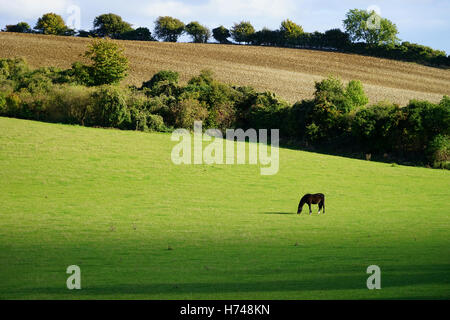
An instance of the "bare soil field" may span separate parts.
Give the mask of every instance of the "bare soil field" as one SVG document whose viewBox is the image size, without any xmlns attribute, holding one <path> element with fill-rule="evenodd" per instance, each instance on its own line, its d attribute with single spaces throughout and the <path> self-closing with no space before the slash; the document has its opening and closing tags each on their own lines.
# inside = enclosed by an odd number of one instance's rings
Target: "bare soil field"
<svg viewBox="0 0 450 320">
<path fill-rule="evenodd" d="M 351 54 L 310 50 L 236 45 L 120 41 L 130 61 L 130 71 L 124 83 L 139 85 L 158 71 L 165 69 L 179 71 L 183 83 L 203 69 L 211 69 L 218 80 L 239 85 L 250 85 L 259 90 L 270 90 L 291 102 L 311 97 L 314 91 L 314 82 L 330 75 L 337 75 L 346 81 L 354 79 L 362 81 L 371 103 L 386 100 L 404 105 L 412 98 L 439 101 L 443 95 L 450 95 L 450 71 L 416 64 Z M 9 33 L 0 32 L 0 58 L 24 57 L 33 67 L 52 66 L 67 68 L 75 61 L 84 61 L 82 55 L 91 39 L 83 38 Z"/>
</svg>

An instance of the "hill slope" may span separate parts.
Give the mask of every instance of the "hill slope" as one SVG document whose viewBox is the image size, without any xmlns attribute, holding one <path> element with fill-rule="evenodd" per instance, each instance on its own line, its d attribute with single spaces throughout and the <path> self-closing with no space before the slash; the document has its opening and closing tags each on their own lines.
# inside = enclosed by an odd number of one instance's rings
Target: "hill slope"
<svg viewBox="0 0 450 320">
<path fill-rule="evenodd" d="M 444 94 L 450 95 L 450 71 L 415 64 L 363 56 L 330 52 L 266 47 L 208 44 L 173 43 L 121 41 L 131 62 L 131 68 L 127 83 L 138 85 L 147 80 L 157 71 L 168 69 L 179 71 L 184 82 L 204 68 L 212 69 L 219 80 L 244 85 L 251 85 L 260 90 L 270 90 L 292 102 L 311 97 L 314 90 L 314 82 L 331 74 L 339 75 L 345 80 L 359 79 L 363 82 L 371 102 L 386 100 L 403 104 L 414 98 L 439 101 Z M 81 60 L 80 54 L 84 52 L 89 39 L 66 37 L 19 34 L 0 32 L 0 57 L 24 57 L 34 66 L 55 66 L 67 68 L 76 60 Z"/>
<path fill-rule="evenodd" d="M 280 171 L 274 176 L 261 176 L 256 165 L 174 165 L 169 158 L 174 142 L 170 142 L 170 135 L 100 129 L 0 118 L 0 299 L 59 299 L 112 298 L 167 299 L 274 299 L 449 298 L 450 286 L 449 267 L 450 171 L 391 165 L 284 149 L 280 149 Z M 313 216 L 295 214 L 299 197 L 305 192 L 322 192 L 326 194 L 326 214 L 318 216 L 315 206 Z M 66 290 L 66 267 L 75 264 L 81 267 L 82 290 Z M 373 263 L 381 267 L 382 290 L 368 290 L 366 268 Z"/>
</svg>

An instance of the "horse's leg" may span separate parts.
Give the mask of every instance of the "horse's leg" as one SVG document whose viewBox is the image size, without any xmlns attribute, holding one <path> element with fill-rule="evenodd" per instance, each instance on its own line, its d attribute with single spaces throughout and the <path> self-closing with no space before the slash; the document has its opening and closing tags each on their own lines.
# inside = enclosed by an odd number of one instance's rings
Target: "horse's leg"
<svg viewBox="0 0 450 320">
<path fill-rule="evenodd" d="M 320 211 L 322 207 L 322 203 L 320 202 L 319 201 L 318 208 L 318 215 L 320 215 Z"/>
<path fill-rule="evenodd" d="M 311 202 L 308 202 L 309 210 L 309 214 L 310 216 L 312 212 L 311 207 Z"/>
</svg>

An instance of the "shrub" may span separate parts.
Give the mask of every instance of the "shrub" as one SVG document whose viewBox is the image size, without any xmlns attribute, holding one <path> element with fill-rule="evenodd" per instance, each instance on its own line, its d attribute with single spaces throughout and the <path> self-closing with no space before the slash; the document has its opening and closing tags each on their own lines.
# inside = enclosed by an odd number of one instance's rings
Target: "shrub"
<svg viewBox="0 0 450 320">
<path fill-rule="evenodd" d="M 433 165 L 433 167 L 438 168 L 445 168 L 450 169 L 450 136 L 440 134 L 435 136 L 429 144 L 427 148 L 427 154 L 430 161 Z"/>
<path fill-rule="evenodd" d="M 147 124 L 148 130 L 153 131 L 157 131 L 161 132 L 163 131 L 167 131 L 167 129 L 164 123 L 164 122 L 163 118 L 159 115 L 149 114 L 147 117 Z"/>
<path fill-rule="evenodd" d="M 356 141 L 360 143 L 366 152 L 388 152 L 395 148 L 397 139 L 395 137 L 396 130 L 398 127 L 399 121 L 401 118 L 401 109 L 396 105 L 380 103 L 379 104 L 359 110 L 356 112 L 352 118 L 351 129 L 352 134 Z"/>
<path fill-rule="evenodd" d="M 290 137 L 295 139 L 299 141 L 304 140 L 306 133 L 306 128 L 308 124 L 308 120 L 312 117 L 310 115 L 313 110 L 314 106 L 313 100 L 303 100 L 295 103 L 292 107 L 288 109 L 284 117 L 285 119 L 283 125 L 280 129 L 280 133 L 284 136 Z"/>
<path fill-rule="evenodd" d="M 329 76 L 328 78 L 321 81 L 315 83 L 315 94 L 314 92 L 315 103 L 325 105 L 340 112 L 345 112 L 347 109 L 345 105 L 346 101 L 345 90 L 342 82 L 338 77 Z"/>
<path fill-rule="evenodd" d="M 192 129 L 195 121 L 204 121 L 208 116 L 208 111 L 205 105 L 194 99 L 184 99 L 174 104 L 171 108 L 171 112 L 173 116 L 174 121 L 174 125 L 178 128 L 185 128 Z"/>
<path fill-rule="evenodd" d="M 353 80 L 348 83 L 345 94 L 346 98 L 346 100 L 344 104 L 345 112 L 348 112 L 356 108 L 365 106 L 368 102 L 369 101 L 363 89 L 362 82 Z"/>
<path fill-rule="evenodd" d="M 22 58 L 8 59 L 0 59 L 0 78 L 9 80 L 18 81 L 24 74 L 29 73 L 30 69 L 26 61 Z"/>
<path fill-rule="evenodd" d="M 71 69 L 69 69 L 68 74 L 72 77 L 73 77 L 76 83 L 82 85 L 90 86 L 94 85 L 93 79 L 91 77 L 90 71 L 90 67 L 85 65 L 80 62 L 74 62 L 72 65 Z"/>
<path fill-rule="evenodd" d="M 7 111 L 6 104 L 6 94 L 4 92 L 0 91 L 0 115 L 6 115 L 6 109 Z"/>
<path fill-rule="evenodd" d="M 155 115 L 151 113 L 144 109 L 130 109 L 130 121 L 132 125 L 129 129 L 139 130 L 140 131 L 168 131 L 164 123 L 163 117 L 159 115 Z"/>
<path fill-rule="evenodd" d="M 30 26 L 25 22 L 21 22 L 15 25 L 6 25 L 5 30 L 5 32 L 10 32 L 25 33 L 29 33 L 32 31 Z"/>
<path fill-rule="evenodd" d="M 5 97 L 6 106 L 5 115 L 15 117 L 22 117 L 21 106 L 22 101 L 17 93 L 12 93 Z"/>
<path fill-rule="evenodd" d="M 108 127 L 120 127 L 123 122 L 128 120 L 129 114 L 125 98 L 125 94 L 118 88 L 114 86 L 109 86 L 105 85 L 100 87 L 92 93 L 94 119 L 93 124 Z"/>
<path fill-rule="evenodd" d="M 84 125 L 93 125 L 93 107 L 92 90 L 83 86 L 65 85 L 54 86 L 49 93 L 45 108 L 47 116 L 47 120 L 53 122 L 59 122 Z"/>
<path fill-rule="evenodd" d="M 179 76 L 178 72 L 173 71 L 169 70 L 162 70 L 155 74 L 150 80 L 143 83 L 141 88 L 146 88 L 150 89 L 149 94 L 153 96 L 158 96 L 164 94 L 168 96 L 177 95 L 178 91 L 178 82 Z"/>
<path fill-rule="evenodd" d="M 127 76 L 128 63 L 128 59 L 124 56 L 122 47 L 110 40 L 104 39 L 94 39 L 90 45 L 88 50 L 85 52 L 85 56 L 91 58 L 92 64 L 88 67 L 88 71 L 90 78 L 87 85 L 93 85 L 114 84 L 119 82 Z"/>
<path fill-rule="evenodd" d="M 17 81 L 16 90 L 17 91 L 24 88 L 33 93 L 44 93 L 49 91 L 52 85 L 51 73 L 52 72 L 45 68 L 41 68 L 43 69 L 38 69 L 23 75 L 19 81 Z"/>
</svg>

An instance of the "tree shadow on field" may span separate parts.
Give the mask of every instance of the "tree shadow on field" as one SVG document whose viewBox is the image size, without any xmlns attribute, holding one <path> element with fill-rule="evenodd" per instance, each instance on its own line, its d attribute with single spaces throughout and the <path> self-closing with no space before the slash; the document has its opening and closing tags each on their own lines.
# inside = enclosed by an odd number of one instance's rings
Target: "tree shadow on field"
<svg viewBox="0 0 450 320">
<path fill-rule="evenodd" d="M 194 294 L 201 295 L 231 293 L 246 293 L 250 299 L 254 293 L 274 292 L 275 297 L 280 292 L 292 292 L 293 298 L 301 292 L 316 292 L 323 291 L 319 295 L 324 297 L 324 292 L 332 290 L 358 290 L 359 294 L 355 292 L 355 299 L 366 290 L 366 281 L 368 276 L 364 270 L 348 273 L 333 273 L 330 268 L 323 273 L 306 274 L 306 276 L 298 275 L 297 279 L 277 280 L 268 280 L 226 281 L 222 278 L 215 281 L 211 279 L 207 281 L 181 282 L 174 281 L 166 282 L 132 283 L 126 280 L 122 283 L 93 285 L 86 285 L 79 293 L 81 297 L 85 294 L 89 296 L 116 295 L 125 299 L 127 295 L 145 295 L 152 296 L 156 295 L 173 294 L 189 295 Z M 420 286 L 432 284 L 442 286 L 450 286 L 450 280 L 448 276 L 449 264 L 441 265 L 382 266 L 382 287 L 392 299 L 443 299 L 442 290 L 426 293 L 426 297 L 422 292 L 417 292 L 417 297 L 412 291 L 410 295 L 403 293 L 402 287 Z M 64 297 L 68 294 L 68 290 L 62 287 L 28 288 L 19 289 L 12 292 L 4 292 L 5 296 L 9 294 L 20 295 L 32 294 L 36 296 L 49 294 Z M 398 297 L 392 295 L 398 292 Z M 313 293 L 310 298 L 316 298 Z"/>
</svg>

